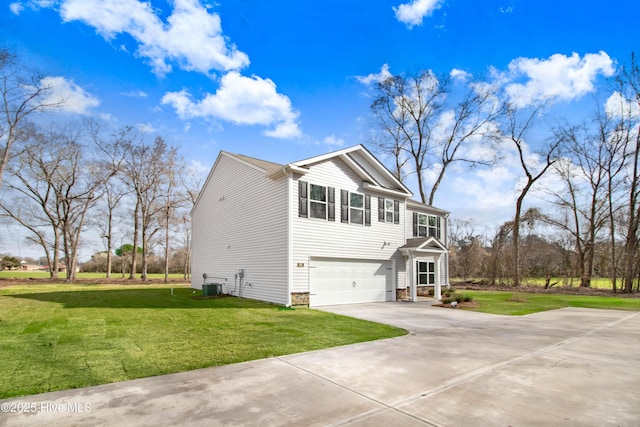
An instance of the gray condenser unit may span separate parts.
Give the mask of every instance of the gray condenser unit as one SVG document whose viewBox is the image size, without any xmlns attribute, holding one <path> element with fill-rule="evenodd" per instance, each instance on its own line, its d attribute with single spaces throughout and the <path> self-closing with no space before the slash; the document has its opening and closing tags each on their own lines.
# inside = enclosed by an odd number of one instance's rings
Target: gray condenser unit
<svg viewBox="0 0 640 427">
<path fill-rule="evenodd" d="M 202 295 L 205 296 L 213 296 L 220 295 L 222 292 L 222 284 L 217 283 L 214 283 L 210 284 L 203 284 L 202 287 Z"/>
</svg>

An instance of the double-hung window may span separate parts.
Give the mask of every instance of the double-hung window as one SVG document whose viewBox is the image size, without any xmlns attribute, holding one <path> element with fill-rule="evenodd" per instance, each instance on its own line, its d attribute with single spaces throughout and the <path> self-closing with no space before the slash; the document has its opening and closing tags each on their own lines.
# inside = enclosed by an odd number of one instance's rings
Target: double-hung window
<svg viewBox="0 0 640 427">
<path fill-rule="evenodd" d="M 379 222 L 388 222 L 390 223 L 399 224 L 400 220 L 399 208 L 400 204 L 398 200 L 387 199 L 379 196 L 378 201 L 378 218 Z"/>
<path fill-rule="evenodd" d="M 349 203 L 350 221 L 351 223 L 362 224 L 364 223 L 364 197 L 362 194 L 354 193 L 349 193 Z"/>
<path fill-rule="evenodd" d="M 309 195 L 310 218 L 327 219 L 327 189 L 326 187 L 314 184 L 310 184 Z"/>
<path fill-rule="evenodd" d="M 419 237 L 434 237 L 440 239 L 441 234 L 440 223 L 440 218 L 436 216 L 419 213 L 414 212 L 414 236 Z"/>
<path fill-rule="evenodd" d="M 367 194 L 363 194 L 341 190 L 340 195 L 341 193 L 341 222 L 344 223 L 363 224 L 366 226 L 371 226 L 371 196 Z"/>
<path fill-rule="evenodd" d="M 314 184 L 310 184 L 305 181 L 298 181 L 299 199 L 299 216 L 321 219 L 331 221 L 335 221 L 335 189 L 331 187 Z"/>
</svg>

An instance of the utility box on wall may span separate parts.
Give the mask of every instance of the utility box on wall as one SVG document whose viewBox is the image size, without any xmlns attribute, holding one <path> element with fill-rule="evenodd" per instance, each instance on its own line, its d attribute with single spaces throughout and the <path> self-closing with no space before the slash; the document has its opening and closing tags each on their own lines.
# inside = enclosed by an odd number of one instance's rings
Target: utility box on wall
<svg viewBox="0 0 640 427">
<path fill-rule="evenodd" d="M 220 295 L 222 291 L 222 284 L 216 283 L 212 283 L 214 284 L 203 284 L 202 287 L 202 295 L 205 296 L 213 296 Z"/>
</svg>

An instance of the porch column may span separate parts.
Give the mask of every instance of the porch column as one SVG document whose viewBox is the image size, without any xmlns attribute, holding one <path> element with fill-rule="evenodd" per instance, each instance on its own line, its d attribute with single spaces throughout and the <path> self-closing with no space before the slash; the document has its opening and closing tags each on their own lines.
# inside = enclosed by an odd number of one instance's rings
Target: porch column
<svg viewBox="0 0 640 427">
<path fill-rule="evenodd" d="M 417 288 L 416 284 L 417 280 L 417 276 L 416 269 L 415 260 L 413 256 L 413 252 L 411 252 L 410 255 L 411 276 L 410 281 L 410 299 L 413 303 L 417 301 Z"/>
<path fill-rule="evenodd" d="M 434 270 L 435 275 L 434 294 L 434 298 L 437 300 L 441 300 L 441 287 L 440 264 L 440 260 L 442 255 L 440 253 L 435 259 L 435 266 Z"/>
</svg>

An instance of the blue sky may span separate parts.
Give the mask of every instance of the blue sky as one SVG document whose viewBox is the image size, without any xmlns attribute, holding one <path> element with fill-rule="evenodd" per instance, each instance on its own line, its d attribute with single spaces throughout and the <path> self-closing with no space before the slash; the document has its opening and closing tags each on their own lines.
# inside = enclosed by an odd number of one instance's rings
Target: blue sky
<svg viewBox="0 0 640 427">
<path fill-rule="evenodd" d="M 593 102 L 592 94 L 607 90 L 603 83 L 619 65 L 628 63 L 632 50 L 638 50 L 640 6 L 635 0 L 584 1 L 464 0 L 273 1 L 251 0 L 187 0 L 138 2 L 134 0 L 9 0 L 0 6 L 0 35 L 1 44 L 17 52 L 26 65 L 52 78 L 60 95 L 70 98 L 65 110 L 56 113 L 61 120 L 95 116 L 115 127 L 136 126 L 151 137 L 161 135 L 171 144 L 181 147 L 182 156 L 208 170 L 221 149 L 284 163 L 291 162 L 360 143 L 369 144 L 372 123 L 369 114 L 371 87 L 365 83 L 381 76 L 430 69 L 440 76 L 456 70 L 508 87 L 526 99 L 543 99 L 551 89 L 566 117 L 585 109 L 585 102 Z M 435 204 L 462 217 L 477 216 L 480 222 L 501 223 L 511 215 L 518 174 L 507 160 L 496 170 L 455 170 L 446 178 Z"/>
</svg>

